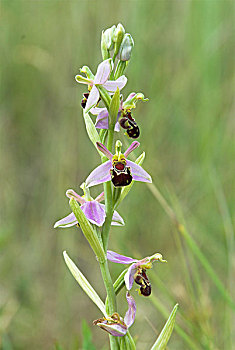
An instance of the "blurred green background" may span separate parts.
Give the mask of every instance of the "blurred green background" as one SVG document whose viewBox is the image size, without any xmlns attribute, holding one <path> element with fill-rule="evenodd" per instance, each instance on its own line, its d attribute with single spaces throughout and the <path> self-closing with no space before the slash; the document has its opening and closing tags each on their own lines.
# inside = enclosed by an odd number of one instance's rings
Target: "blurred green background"
<svg viewBox="0 0 235 350">
<path fill-rule="evenodd" d="M 138 182 L 118 210 L 126 222 L 125 228 L 111 228 L 110 248 L 121 253 L 139 258 L 161 251 L 168 264 L 157 264 L 148 274 L 153 286 L 153 295 L 149 298 L 140 297 L 135 293 L 137 304 L 137 318 L 132 330 L 138 349 L 150 349 L 176 301 L 180 306 L 177 318 L 177 326 L 169 344 L 169 349 L 235 349 L 234 306 L 225 294 L 226 289 L 234 298 L 234 281 L 235 133 L 234 105 L 235 79 L 234 59 L 235 55 L 235 14 L 233 1 L 52 1 L 1 1 L 1 23 L 0 40 L 1 44 L 0 171 L 1 196 L 0 261 L 0 346 L 3 350 L 22 349 L 54 349 L 57 343 L 64 349 L 84 349 L 81 321 L 86 320 L 93 333 L 93 339 L 97 349 L 108 349 L 108 336 L 91 324 L 93 320 L 101 317 L 99 310 L 92 304 L 71 276 L 62 258 L 62 251 L 66 250 L 103 298 L 105 294 L 99 270 L 94 257 L 79 229 L 53 229 L 54 222 L 70 212 L 65 192 L 69 187 L 77 190 L 90 171 L 99 163 L 99 158 L 86 135 L 80 104 L 84 87 L 75 83 L 74 76 L 85 63 L 94 71 L 101 60 L 100 37 L 102 29 L 121 22 L 135 40 L 135 48 L 126 74 L 129 80 L 123 92 L 125 97 L 133 91 L 142 91 L 149 99 L 148 103 L 139 103 L 134 115 L 141 129 L 141 149 L 135 152 L 137 157 L 142 150 L 146 151 L 145 169 L 151 173 L 155 185 L 171 207 L 167 215 L 156 188 Z M 118 299 L 121 312 L 125 314 L 126 304 L 123 292 Z M 115 279 L 123 267 L 112 264 L 110 268 Z M 177 221 L 185 225 L 186 232 L 170 218 L 172 210 L 176 213 Z M 197 250 L 188 237 L 192 237 L 197 246 Z"/>
</svg>

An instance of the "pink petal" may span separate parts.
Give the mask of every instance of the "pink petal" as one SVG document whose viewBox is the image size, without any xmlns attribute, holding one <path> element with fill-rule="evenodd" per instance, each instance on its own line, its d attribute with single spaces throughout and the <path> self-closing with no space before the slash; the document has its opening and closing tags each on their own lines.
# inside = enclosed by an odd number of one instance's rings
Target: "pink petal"
<svg viewBox="0 0 235 350">
<path fill-rule="evenodd" d="M 86 107 L 85 112 L 87 112 L 93 107 L 96 105 L 99 99 L 99 92 L 96 86 L 93 85 L 93 86 L 89 94 L 89 96 L 86 103 Z"/>
<path fill-rule="evenodd" d="M 92 115 L 97 115 L 104 111 L 108 111 L 107 110 L 106 108 L 94 107 L 90 109 L 90 113 L 94 114 Z"/>
<path fill-rule="evenodd" d="M 129 157 L 127 156 L 138 147 L 139 147 L 140 143 L 138 141 L 134 141 L 125 152 L 124 155 L 125 157 Z"/>
<path fill-rule="evenodd" d="M 136 269 L 135 264 L 132 264 L 128 269 L 128 270 L 125 275 L 124 278 L 127 290 L 130 290 L 132 288 L 134 280 L 134 276 Z"/>
<path fill-rule="evenodd" d="M 99 148 L 99 152 L 100 150 L 108 159 L 112 160 L 113 156 L 113 155 L 102 143 L 98 142 L 96 143 L 98 150 Z"/>
<path fill-rule="evenodd" d="M 125 86 L 127 82 L 127 78 L 124 75 L 120 77 L 117 80 L 113 81 L 107 81 L 107 82 L 103 84 L 103 86 L 107 91 L 111 92 L 115 92 L 117 89 L 118 86 L 119 90 L 120 90 Z"/>
<path fill-rule="evenodd" d="M 113 218 L 112 216 L 112 221 L 111 225 L 120 226 L 126 225 L 125 224 L 123 219 L 116 210 L 115 212 L 114 210 Z"/>
<path fill-rule="evenodd" d="M 136 94 L 137 93 L 134 92 L 130 93 L 126 100 L 127 101 L 128 101 L 133 98 Z"/>
<path fill-rule="evenodd" d="M 86 180 L 85 182 L 87 187 L 89 187 L 106 182 L 111 180 L 111 178 L 110 171 L 112 167 L 112 163 L 109 159 L 108 161 L 102 164 L 93 170 Z"/>
<path fill-rule="evenodd" d="M 120 126 L 119 122 L 116 122 L 115 126 L 114 131 L 119 132 L 120 130 Z"/>
<path fill-rule="evenodd" d="M 92 223 L 98 226 L 102 226 L 105 220 L 106 214 L 104 209 L 101 204 L 94 200 L 92 201 L 88 201 L 84 204 L 81 207 L 82 211 L 83 211 L 87 219 Z"/>
<path fill-rule="evenodd" d="M 104 200 L 104 192 L 101 192 L 100 195 L 99 195 L 94 199 L 98 202 L 100 202 Z"/>
<path fill-rule="evenodd" d="M 96 128 L 101 129 L 108 129 L 109 127 L 108 113 L 107 109 L 103 109 L 105 110 L 101 111 L 97 117 L 96 122 Z"/>
<path fill-rule="evenodd" d="M 129 264 L 135 262 L 139 261 L 138 260 L 122 255 L 119 254 L 110 250 L 107 250 L 107 258 L 108 260 L 113 262 L 116 263 L 125 264 Z"/>
<path fill-rule="evenodd" d="M 128 310 L 124 318 L 124 322 L 127 326 L 128 329 L 134 322 L 136 314 L 136 304 L 134 299 L 127 291 L 126 296 L 128 304 Z"/>
<path fill-rule="evenodd" d="M 68 189 L 66 192 L 66 196 L 69 198 L 73 198 L 72 197 L 76 200 L 81 204 L 83 204 L 87 201 L 79 195 L 73 190 L 72 189 Z"/>
<path fill-rule="evenodd" d="M 129 160 L 126 161 L 127 167 L 128 165 L 131 169 L 131 172 L 133 180 L 138 181 L 151 183 L 152 181 L 151 176 L 140 166 L 133 162 Z"/>
<path fill-rule="evenodd" d="M 112 66 L 111 60 L 109 59 L 106 60 L 99 64 L 98 69 L 97 67 L 97 72 L 94 79 L 94 84 L 104 84 L 108 79 L 111 72 Z"/>
<path fill-rule="evenodd" d="M 94 323 L 102 329 L 106 331 L 112 335 L 118 337 L 124 336 L 127 332 L 127 327 L 125 324 L 117 323 L 108 323 L 108 321 L 102 321 L 101 319 L 101 322 Z"/>
<path fill-rule="evenodd" d="M 78 222 L 73 212 L 64 218 L 60 220 L 55 223 L 54 228 L 58 227 L 65 228 L 73 226 L 77 224 Z"/>
</svg>

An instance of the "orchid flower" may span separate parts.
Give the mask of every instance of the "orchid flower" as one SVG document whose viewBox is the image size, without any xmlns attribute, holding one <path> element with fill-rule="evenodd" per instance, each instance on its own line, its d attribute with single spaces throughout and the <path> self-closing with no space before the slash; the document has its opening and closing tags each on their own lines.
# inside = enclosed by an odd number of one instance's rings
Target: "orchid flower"
<svg viewBox="0 0 235 350">
<path fill-rule="evenodd" d="M 134 259 L 117 253 L 109 250 L 107 252 L 107 259 L 110 261 L 121 264 L 131 264 L 126 273 L 124 277 L 125 283 L 128 290 L 132 288 L 134 280 L 140 287 L 139 293 L 145 296 L 149 296 L 151 293 L 151 285 L 146 274 L 146 270 L 152 268 L 152 263 L 155 261 L 167 262 L 165 261 L 160 253 L 157 253 L 149 257 L 146 257 L 141 260 Z"/>
<path fill-rule="evenodd" d="M 121 142 L 118 140 L 116 143 L 116 154 L 113 155 L 101 142 L 97 142 L 97 147 L 109 160 L 99 166 L 93 170 L 86 180 L 86 186 L 89 187 L 106 182 L 112 180 L 113 185 L 116 187 L 126 186 L 130 184 L 132 180 L 151 183 L 152 181 L 151 177 L 142 167 L 135 163 L 131 161 L 126 159 L 129 154 L 141 144 L 135 140 L 126 151 L 122 155 L 121 150 Z"/>
<path fill-rule="evenodd" d="M 128 304 L 128 309 L 124 318 L 124 320 L 120 317 L 118 313 L 114 313 L 112 316 L 108 317 L 104 317 L 93 321 L 93 324 L 98 326 L 109 333 L 114 336 L 120 337 L 124 336 L 127 332 L 128 328 L 134 323 L 136 312 L 136 304 L 134 298 L 127 291 L 126 296 Z"/>
<path fill-rule="evenodd" d="M 127 127 L 123 127 L 123 123 L 120 123 L 121 121 L 120 117 L 124 117 L 127 113 L 127 110 L 130 115 L 130 110 L 136 107 L 136 103 L 138 100 L 147 101 L 148 99 L 143 97 L 145 96 L 141 93 L 138 93 L 132 92 L 127 98 L 124 102 L 122 98 L 120 102 L 119 111 L 117 117 L 117 121 L 115 125 L 115 129 L 114 130 L 118 132 L 120 131 L 120 125 L 127 130 L 132 128 L 135 121 L 131 116 L 131 121 L 130 119 Z M 90 111 L 93 115 L 97 115 L 96 121 L 96 125 L 95 125 L 97 129 L 108 129 L 109 127 L 109 114 L 107 108 L 104 108 L 94 107 L 90 109 Z M 137 138 L 139 136 L 139 132 L 138 134 Z"/>
<path fill-rule="evenodd" d="M 114 93 L 118 87 L 120 91 L 127 83 L 127 78 L 123 75 L 114 81 L 108 80 L 109 77 L 113 68 L 113 64 L 112 59 L 108 59 L 99 64 L 95 77 L 88 67 L 84 66 L 80 71 L 86 74 L 87 78 L 83 77 L 85 76 L 77 75 L 75 76 L 75 80 L 79 83 L 86 84 L 90 87 L 88 88 L 89 92 L 89 95 L 86 102 L 85 107 L 85 112 L 87 112 L 93 107 L 97 105 L 100 95 L 98 87 L 103 86 L 109 93 Z"/>
<path fill-rule="evenodd" d="M 84 189 L 85 196 L 82 197 L 74 191 L 70 189 L 66 191 L 66 196 L 69 198 L 73 197 L 78 202 L 81 204 L 81 208 L 86 217 L 91 223 L 101 227 L 104 223 L 106 217 L 105 206 L 106 205 L 99 203 L 104 200 L 104 191 L 95 199 L 90 196 L 89 191 L 84 184 L 80 187 Z M 73 226 L 79 223 L 78 222 L 73 212 L 69 214 L 69 215 L 55 223 L 54 228 L 58 227 L 65 228 Z M 112 225 L 120 226 L 124 225 L 124 221 L 117 211 L 114 212 L 112 219 Z"/>
</svg>

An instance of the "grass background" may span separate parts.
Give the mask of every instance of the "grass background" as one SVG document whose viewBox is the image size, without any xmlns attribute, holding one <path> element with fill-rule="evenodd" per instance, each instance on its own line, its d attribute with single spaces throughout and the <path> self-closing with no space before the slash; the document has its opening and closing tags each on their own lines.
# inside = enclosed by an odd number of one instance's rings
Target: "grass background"
<svg viewBox="0 0 235 350">
<path fill-rule="evenodd" d="M 103 29 L 121 22 L 136 41 L 133 55 L 126 74 L 129 80 L 124 92 L 125 96 L 133 91 L 142 91 L 150 99 L 148 103 L 139 103 L 134 115 L 141 129 L 141 149 L 135 152 L 136 157 L 144 149 L 147 155 L 144 166 L 152 175 L 154 183 L 171 208 L 166 216 L 166 206 L 155 187 L 137 183 L 119 209 L 126 222 L 125 228 L 112 228 L 109 248 L 134 257 L 144 257 L 158 251 L 168 260 L 168 264 L 158 264 L 148 273 L 153 286 L 153 294 L 149 299 L 137 297 L 137 320 L 131 330 L 137 341 L 137 349 L 150 349 L 176 301 L 180 306 L 177 318 L 177 328 L 172 337 L 169 349 L 197 349 L 226 350 L 235 349 L 234 308 L 224 294 L 226 289 L 234 298 L 234 189 L 235 129 L 234 114 L 235 72 L 234 68 L 235 16 L 233 1 L 150 1 L 31 1 L 9 0 L 0 2 L 1 29 L 0 34 L 1 49 L 0 66 L 1 75 L 0 140 L 1 227 L 0 232 L 0 343 L 3 350 L 54 349 L 57 342 L 64 349 L 83 349 L 81 323 L 84 318 L 91 328 L 97 349 L 107 349 L 107 334 L 92 326 L 92 320 L 100 317 L 100 313 L 76 284 L 64 264 L 62 253 L 65 248 L 103 298 L 104 290 L 97 264 L 83 236 L 77 228 L 53 230 L 53 223 L 70 212 L 64 193 L 69 188 L 78 189 L 80 184 L 98 163 L 99 158 L 86 136 L 80 105 L 83 88 L 74 81 L 74 76 L 85 63 L 94 71 L 101 60 L 100 47 L 100 34 Z M 118 299 L 121 312 L 125 313 L 124 293 Z M 114 278 L 121 270 L 121 266 L 111 265 Z M 170 218 L 172 210 L 183 227 Z M 190 242 L 192 237 L 199 250 Z M 208 262 L 213 270 L 208 269 Z"/>
</svg>

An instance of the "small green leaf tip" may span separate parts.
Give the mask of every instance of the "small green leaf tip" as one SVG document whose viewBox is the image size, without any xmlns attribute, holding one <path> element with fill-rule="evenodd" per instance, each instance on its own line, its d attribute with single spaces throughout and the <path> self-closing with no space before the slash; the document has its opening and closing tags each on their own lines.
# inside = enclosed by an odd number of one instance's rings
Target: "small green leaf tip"
<svg viewBox="0 0 235 350">
<path fill-rule="evenodd" d="M 176 315 L 178 308 L 178 306 L 180 305 L 176 304 L 173 309 L 165 325 L 156 341 L 152 347 L 151 350 L 162 350 L 166 349 L 167 344 L 170 338 L 174 327 Z"/>
<path fill-rule="evenodd" d="M 119 111 L 120 103 L 120 91 L 118 87 L 117 88 L 111 100 L 110 107 L 109 106 L 110 122 L 110 128 L 114 129 L 114 127 L 117 121 L 117 116 Z"/>
</svg>

